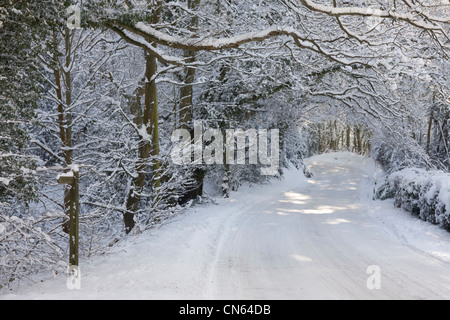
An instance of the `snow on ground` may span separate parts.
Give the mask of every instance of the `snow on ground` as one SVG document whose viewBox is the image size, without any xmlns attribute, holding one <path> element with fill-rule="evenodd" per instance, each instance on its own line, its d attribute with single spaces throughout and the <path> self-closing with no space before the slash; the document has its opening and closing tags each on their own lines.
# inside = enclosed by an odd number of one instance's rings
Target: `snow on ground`
<svg viewBox="0 0 450 320">
<path fill-rule="evenodd" d="M 287 171 L 283 179 L 263 185 L 246 186 L 228 199 L 219 199 L 216 205 L 199 205 L 172 219 L 159 228 L 138 236 L 131 237 L 113 249 L 110 254 L 81 261 L 81 290 L 67 289 L 65 274 L 12 292 L 0 290 L 0 299 L 450 299 L 450 234 L 435 226 L 412 217 L 407 213 L 393 208 L 391 201 L 371 201 L 373 182 L 381 173 L 370 159 L 348 153 L 331 153 L 310 158 L 306 161 L 314 175 L 311 179 L 305 179 L 302 173 L 294 169 Z M 381 289 L 369 289 L 367 267 L 377 265 L 380 271 Z"/>
<path fill-rule="evenodd" d="M 381 223 L 383 231 L 395 239 L 412 248 L 450 263 L 450 233 L 443 229 L 437 226 L 414 217 L 410 213 L 394 207 L 394 200 L 390 199 L 382 201 L 378 200 L 373 201 L 374 182 L 378 183 L 383 182 L 386 175 L 371 159 L 357 156 L 350 153 L 341 153 L 339 156 L 339 161 L 345 161 L 361 171 L 361 183 L 359 187 L 360 199 L 366 206 L 369 217 L 376 223 Z M 335 160 L 336 156 L 332 154 L 315 156 L 322 162 Z"/>
</svg>

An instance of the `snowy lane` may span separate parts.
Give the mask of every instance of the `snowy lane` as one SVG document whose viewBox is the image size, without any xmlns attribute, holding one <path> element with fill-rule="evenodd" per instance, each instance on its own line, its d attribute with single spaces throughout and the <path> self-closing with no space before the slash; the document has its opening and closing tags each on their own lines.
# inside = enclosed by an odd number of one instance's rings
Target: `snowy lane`
<svg viewBox="0 0 450 320">
<path fill-rule="evenodd" d="M 347 153 L 320 155 L 307 160 L 315 177 L 307 180 L 297 170 L 289 170 L 282 181 L 273 181 L 269 184 L 243 188 L 228 199 L 219 199 L 217 205 L 200 205 L 173 219 L 159 228 L 129 239 L 114 247 L 111 253 L 81 261 L 81 290 L 69 290 L 62 274 L 29 287 L 23 286 L 17 291 L 0 291 L 0 299 L 450 299 L 450 234 L 437 227 L 411 217 L 406 213 L 394 210 L 391 203 L 369 201 L 371 180 L 375 171 L 372 162 L 365 158 Z M 380 268 L 381 289 L 369 289 L 367 268 L 374 265 Z"/>
<path fill-rule="evenodd" d="M 212 298 L 262 299 L 450 299 L 450 265 L 409 247 L 384 231 L 382 223 L 377 223 L 367 215 L 367 207 L 360 202 L 361 190 L 361 178 L 364 174 L 355 163 L 346 164 L 341 161 L 333 162 L 333 158 L 322 157 L 328 161 L 310 163 L 314 176 L 307 185 L 286 193 L 281 199 L 260 202 L 236 218 L 233 229 L 229 229 L 222 238 L 214 268 Z M 369 275 L 366 269 L 374 264 L 380 268 L 381 289 L 370 289 L 366 286 Z"/>
</svg>

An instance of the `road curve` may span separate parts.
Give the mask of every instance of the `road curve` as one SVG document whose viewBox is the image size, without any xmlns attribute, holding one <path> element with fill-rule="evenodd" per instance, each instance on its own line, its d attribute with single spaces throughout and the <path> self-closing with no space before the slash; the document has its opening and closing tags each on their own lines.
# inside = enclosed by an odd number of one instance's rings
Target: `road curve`
<svg viewBox="0 0 450 320">
<path fill-rule="evenodd" d="M 221 235 L 210 271 L 209 297 L 216 299 L 450 299 L 450 265 L 406 245 L 383 230 L 384 226 L 368 216 L 366 202 L 361 201 L 361 179 L 367 174 L 360 170 L 357 163 L 339 161 L 328 156 L 325 161 L 308 161 L 309 166 L 314 175 L 307 184 L 284 193 L 281 197 L 268 197 L 252 205 L 229 220 Z M 362 158 L 355 157 L 356 162 Z"/>
</svg>

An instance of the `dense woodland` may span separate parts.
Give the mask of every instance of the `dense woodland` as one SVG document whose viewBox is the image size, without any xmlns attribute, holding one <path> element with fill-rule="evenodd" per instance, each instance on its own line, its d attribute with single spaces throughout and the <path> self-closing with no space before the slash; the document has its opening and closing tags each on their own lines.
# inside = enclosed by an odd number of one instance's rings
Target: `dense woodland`
<svg viewBox="0 0 450 320">
<path fill-rule="evenodd" d="M 102 252 L 128 235 L 142 232 L 198 202 L 211 202 L 214 196 L 226 197 L 245 181 L 256 183 L 282 176 L 284 168 L 291 164 L 303 169 L 302 159 L 318 153 L 345 150 L 374 157 L 388 174 L 413 166 L 431 172 L 450 172 L 450 3 L 440 0 L 254 0 L 244 1 L 222 0 L 87 0 L 83 1 L 29 0 L 0 0 L 0 285 L 4 286 L 27 278 L 39 270 L 58 272 L 65 269 L 68 252 L 68 212 L 71 188 L 57 183 L 57 176 L 78 167 L 80 176 L 79 196 L 80 210 L 80 255 L 87 257 Z M 207 165 L 202 163 L 180 166 L 171 162 L 172 131 L 182 127 L 193 133 L 193 120 L 202 121 L 204 129 L 259 128 L 280 130 L 280 170 L 276 177 L 261 176 L 258 165 Z"/>
</svg>

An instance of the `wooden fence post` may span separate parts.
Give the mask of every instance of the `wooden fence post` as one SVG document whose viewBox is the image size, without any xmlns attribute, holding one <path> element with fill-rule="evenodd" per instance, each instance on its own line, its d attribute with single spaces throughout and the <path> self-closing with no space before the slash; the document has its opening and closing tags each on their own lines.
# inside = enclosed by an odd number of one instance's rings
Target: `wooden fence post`
<svg viewBox="0 0 450 320">
<path fill-rule="evenodd" d="M 70 171 L 67 172 L 58 176 L 57 180 L 59 184 L 69 184 L 70 186 L 69 221 L 70 228 L 69 233 L 69 267 L 78 266 L 79 248 L 79 170 L 77 166 L 72 166 Z"/>
</svg>

